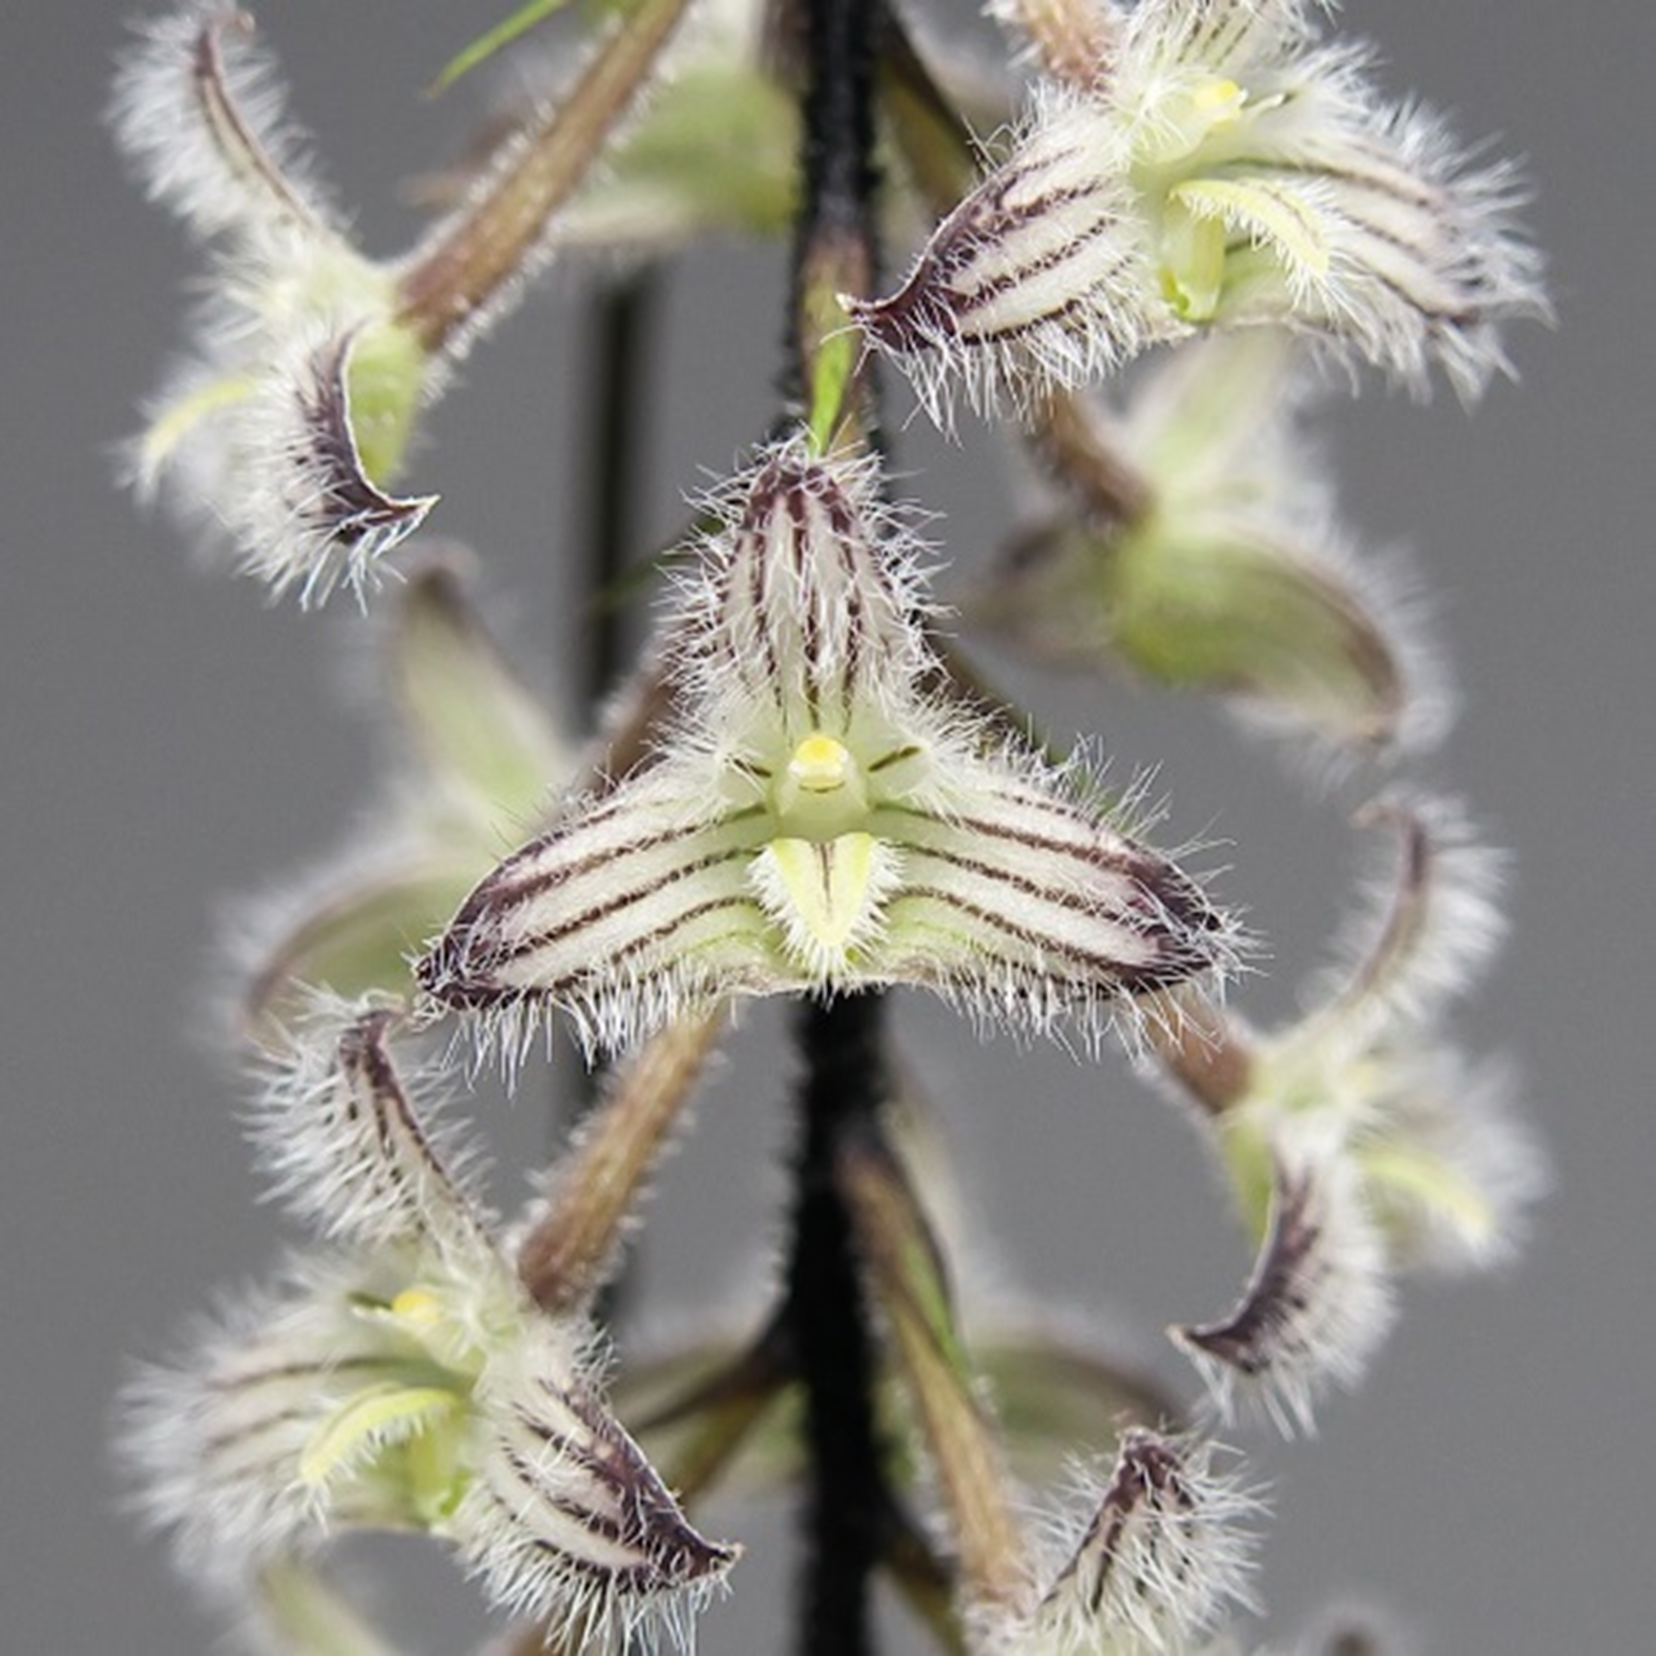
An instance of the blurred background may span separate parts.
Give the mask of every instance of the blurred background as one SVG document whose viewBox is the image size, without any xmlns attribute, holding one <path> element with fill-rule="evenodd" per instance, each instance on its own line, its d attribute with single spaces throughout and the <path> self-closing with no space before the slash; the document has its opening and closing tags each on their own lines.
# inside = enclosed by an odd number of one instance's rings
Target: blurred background
<svg viewBox="0 0 1656 1656">
<path fill-rule="evenodd" d="M 1504 8 L 1452 0 L 1352 0 L 1346 23 L 1383 46 L 1386 84 L 1453 111 L 1458 132 L 1525 156 L 1559 321 L 1511 337 L 1522 385 L 1498 384 L 1471 419 L 1447 396 L 1424 408 L 1376 393 L 1328 415 L 1346 516 L 1372 540 L 1410 544 L 1440 601 L 1464 712 L 1424 779 L 1458 793 L 1518 862 L 1513 942 L 1463 1023 L 1470 1046 L 1515 1055 L 1557 1182 L 1521 1261 L 1496 1279 L 1407 1288 L 1402 1323 L 1358 1396 L 1335 1400 L 1314 1443 L 1240 1436 L 1275 1488 L 1263 1583 L 1272 1633 L 1287 1640 L 1332 1599 L 1387 1607 L 1424 1654 L 1633 1653 L 1651 1648 L 1656 1237 L 1650 1007 L 1652 654 L 1656 220 L 1647 121 L 1656 17 L 1640 0 Z M 107 1442 L 110 1401 L 127 1361 L 160 1353 L 217 1289 L 262 1275 L 283 1232 L 247 1169 L 232 1086 L 202 1036 L 213 939 L 226 898 L 267 888 L 335 843 L 374 773 L 361 629 L 341 603 L 320 617 L 268 606 L 252 583 L 196 573 L 168 524 L 145 520 L 114 486 L 112 452 L 181 336 L 180 291 L 196 264 L 173 222 L 144 206 L 113 157 L 100 117 L 127 7 L 72 2 L 12 9 L 2 58 L 6 540 L 3 628 L 4 1099 L 0 1111 L 0 1643 L 8 1653 L 176 1655 L 213 1648 L 216 1632 L 118 1507 Z M 1222 1196 L 1186 1124 L 1122 1073 L 975 1037 L 936 1007 L 903 1009 L 905 1037 L 964 1173 L 973 1246 L 1009 1281 L 1104 1324 L 1177 1387 L 1191 1379 L 1158 1330 L 1225 1306 L 1243 1260 Z M 583 427 L 583 284 L 561 275 L 473 357 L 436 416 L 418 487 L 443 493 L 435 526 L 481 550 L 487 598 L 519 663 L 556 694 L 569 652 L 580 486 L 568 456 Z M 1205 705 L 1023 673 L 1015 678 L 1057 738 L 1090 730 L 1125 770 L 1154 766 L 1173 807 L 1168 838 L 1221 838 L 1224 897 L 1246 906 L 1272 962 L 1246 1003 L 1263 1020 L 1285 1011 L 1341 908 L 1354 856 L 1336 815 Z M 464 87 L 433 104 L 419 88 L 501 5 L 425 0 L 269 0 L 260 21 L 367 247 L 389 253 L 413 233 L 398 181 L 452 155 L 477 104 Z M 751 1304 L 774 1250 L 784 1087 L 767 1012 L 754 1017 L 661 1185 L 639 1269 L 640 1330 Z M 771 417 L 783 260 L 734 247 L 691 257 L 662 292 L 651 392 L 651 540 L 681 521 L 680 495 L 724 471 Z M 1007 519 L 984 432 L 968 420 L 955 450 L 910 425 L 898 455 L 963 575 Z M 787 1511 L 720 1508 L 708 1525 L 748 1543 L 732 1597 L 705 1619 L 700 1648 L 717 1656 L 771 1656 L 791 1554 Z M 472 1595 L 443 1571 L 421 1571 L 385 1606 L 419 1652 L 452 1656 L 471 1621 Z M 546 1144 L 545 1114 L 532 1094 L 478 1105 L 511 1202 Z"/>
</svg>

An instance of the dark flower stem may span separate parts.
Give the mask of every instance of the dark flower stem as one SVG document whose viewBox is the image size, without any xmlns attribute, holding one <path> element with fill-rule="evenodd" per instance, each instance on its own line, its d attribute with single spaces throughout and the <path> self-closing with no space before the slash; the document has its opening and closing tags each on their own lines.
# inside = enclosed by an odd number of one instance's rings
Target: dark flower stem
<svg viewBox="0 0 1656 1656">
<path fill-rule="evenodd" d="M 849 1135 L 870 1133 L 885 1089 L 882 1043 L 884 997 L 868 993 L 801 1007 L 797 1034 L 806 1068 L 799 1096 L 800 1137 L 793 1170 L 794 1211 L 783 1315 L 791 1355 L 805 1391 L 806 1490 L 803 1517 L 804 1553 L 798 1587 L 797 1656 L 868 1656 L 873 1651 L 869 1588 L 881 1548 L 887 1506 L 874 1413 L 875 1352 L 849 1213 L 835 1181 L 838 1151 Z"/>
<path fill-rule="evenodd" d="M 886 1089 L 883 996 L 864 994 L 801 1006 L 797 1034 L 805 1071 L 798 1096 L 799 1138 L 793 1173 L 794 1205 L 782 1311 L 785 1342 L 804 1391 L 806 1470 L 795 1649 L 799 1656 L 872 1656 L 871 1585 L 890 1513 L 875 1425 L 875 1348 L 849 1211 L 835 1180 L 838 1151 L 849 1135 L 873 1133 Z M 870 387 L 858 383 L 838 294 L 871 295 L 878 265 L 872 206 L 877 179 L 873 163 L 875 63 L 884 24 L 882 0 L 797 0 L 805 48 L 801 209 L 795 237 L 789 328 L 792 361 L 786 390 L 809 415 L 816 440 L 867 438 L 878 425 Z"/>
<path fill-rule="evenodd" d="M 878 32 L 883 26 L 882 9 L 876 0 L 804 0 L 809 67 L 804 102 L 804 144 L 803 237 L 808 241 L 828 229 L 863 237 L 876 181 L 873 160 L 874 115 L 872 93 Z"/>
<path fill-rule="evenodd" d="M 583 406 L 591 411 L 578 475 L 585 481 L 576 520 L 578 540 L 585 558 L 584 589 L 590 600 L 580 635 L 576 690 L 581 707 L 597 712 L 612 694 L 623 664 L 623 610 L 614 597 L 640 547 L 639 503 L 646 480 L 647 412 L 652 405 L 647 386 L 657 285 L 653 272 L 644 267 L 600 286 L 589 302 L 589 330 Z M 574 1071 L 566 1066 L 555 1079 L 554 1098 L 571 1100 L 567 1110 L 553 1109 L 554 1148 L 563 1146 L 571 1130 L 597 1106 L 607 1067 L 600 1063 Z M 628 1266 L 603 1287 L 597 1304 L 607 1323 L 619 1317 L 627 1295 Z"/>
<path fill-rule="evenodd" d="M 872 209 L 877 180 L 873 159 L 875 64 L 886 21 L 881 0 L 800 0 L 807 59 L 803 107 L 802 195 L 794 245 L 793 292 L 790 334 L 794 357 L 788 391 L 802 401 L 810 401 L 817 360 L 827 339 L 846 339 L 847 317 L 837 301 L 839 293 L 871 298 L 879 265 Z"/>
<path fill-rule="evenodd" d="M 640 553 L 638 507 L 648 470 L 644 461 L 649 442 L 646 413 L 652 404 L 645 381 L 651 352 L 657 283 L 651 271 L 643 268 L 604 286 L 592 299 L 589 382 L 590 438 L 582 470 L 587 481 L 582 534 L 588 558 L 586 589 L 594 598 L 586 626 L 581 688 L 585 705 L 598 707 L 613 690 L 622 664 L 620 626 L 622 607 L 614 601 L 615 591 Z"/>
</svg>

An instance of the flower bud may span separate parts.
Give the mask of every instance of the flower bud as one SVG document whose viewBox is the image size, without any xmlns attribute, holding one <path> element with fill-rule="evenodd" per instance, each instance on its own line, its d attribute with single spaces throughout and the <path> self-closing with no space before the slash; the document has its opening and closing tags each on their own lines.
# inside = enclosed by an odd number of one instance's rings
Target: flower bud
<svg viewBox="0 0 1656 1656">
<path fill-rule="evenodd" d="M 1087 406 L 1070 411 L 1095 431 L 1080 456 L 1061 446 L 1062 481 L 1086 498 L 1091 474 L 1075 475 L 1103 453 L 1132 485 L 1121 509 L 1108 520 L 1097 512 L 1050 521 L 1017 542 L 972 605 L 973 616 L 1050 660 L 1069 666 L 1118 664 L 1156 683 L 1219 695 L 1249 720 L 1276 731 L 1306 735 L 1336 751 L 1424 743 L 1439 731 L 1444 704 L 1434 663 L 1384 563 L 1352 556 L 1307 462 L 1307 380 L 1301 355 L 1280 337 L 1257 332 L 1212 338 L 1170 357 L 1137 383 L 1122 415 L 1111 422 Z"/>
<path fill-rule="evenodd" d="M 1259 1501 L 1244 1491 L 1233 1476 L 1216 1471 L 1211 1443 L 1133 1427 L 1124 1434 L 1114 1467 L 1101 1487 L 1091 1483 L 1082 1492 L 1086 1518 L 1032 1610 L 995 1629 L 988 1646 L 1000 1656 L 1135 1656 L 1187 1650 L 1236 1602 L 1251 1603 L 1247 1582 L 1254 1544 L 1247 1522 L 1261 1510 Z"/>
</svg>

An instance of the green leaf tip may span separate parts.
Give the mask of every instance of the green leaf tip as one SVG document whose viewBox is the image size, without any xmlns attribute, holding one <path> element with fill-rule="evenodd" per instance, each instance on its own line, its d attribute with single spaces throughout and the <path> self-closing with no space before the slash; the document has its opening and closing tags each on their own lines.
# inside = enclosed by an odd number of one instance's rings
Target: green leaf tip
<svg viewBox="0 0 1656 1656">
<path fill-rule="evenodd" d="M 824 455 L 830 450 L 845 414 L 848 392 L 856 371 L 859 349 L 858 337 L 849 332 L 831 335 L 823 341 L 814 361 L 808 427 L 813 452 Z"/>
<path fill-rule="evenodd" d="M 442 94 L 456 81 L 568 4 L 568 0 L 527 0 L 520 7 L 466 46 L 443 67 L 429 89 L 432 95 Z"/>
</svg>

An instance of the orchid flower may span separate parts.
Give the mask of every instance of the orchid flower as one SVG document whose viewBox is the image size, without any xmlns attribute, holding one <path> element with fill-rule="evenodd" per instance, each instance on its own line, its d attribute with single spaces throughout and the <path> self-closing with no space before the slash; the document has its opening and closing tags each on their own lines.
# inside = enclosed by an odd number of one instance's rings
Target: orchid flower
<svg viewBox="0 0 1656 1656">
<path fill-rule="evenodd" d="M 1313 0 L 1096 0 L 1096 31 L 1105 55 L 1079 83 L 1039 82 L 1030 113 L 1007 154 L 937 227 L 902 287 L 884 299 L 847 305 L 873 344 L 902 363 L 933 413 L 945 414 L 957 382 L 975 404 L 1033 406 L 1051 385 L 1076 386 L 1153 346 L 1213 326 L 1277 324 L 1313 335 L 1419 389 L 1435 364 L 1467 398 L 1505 365 L 1498 325 L 1512 315 L 1545 314 L 1536 257 L 1514 228 L 1515 182 L 1509 169 L 1470 170 L 1438 120 L 1414 107 L 1388 105 L 1369 83 L 1365 48 L 1322 40 Z"/>
<path fill-rule="evenodd" d="M 182 1569 L 241 1603 L 249 1575 L 303 1560 L 338 1533 L 361 1528 L 416 1530 L 448 1540 L 495 1605 L 595 1641 L 580 1648 L 615 1649 L 636 1629 L 685 1634 L 690 1616 L 736 1555 L 698 1535 L 601 1396 L 602 1347 L 586 1318 L 539 1309 L 503 1252 L 446 1136 L 429 1129 L 391 1054 L 392 1012 L 368 1008 L 344 1024 L 332 1041 L 301 1045 L 263 1098 L 255 1126 L 279 1197 L 324 1237 L 324 1248 L 294 1261 L 280 1284 L 204 1334 L 182 1366 L 153 1368 L 128 1390 L 121 1437 L 152 1521 L 173 1533 Z"/>
<path fill-rule="evenodd" d="M 550 253 L 551 226 L 680 18 L 681 0 L 645 0 L 613 29 L 584 77 L 558 106 L 546 106 L 500 142 L 472 193 L 401 258 L 376 261 L 357 249 L 307 163 L 308 144 L 289 124 L 272 66 L 253 43 L 251 17 L 214 0 L 191 0 L 147 28 L 119 74 L 112 111 L 116 136 L 152 196 L 172 208 L 216 256 L 212 281 L 199 311 L 196 343 L 152 410 L 150 426 L 135 447 L 132 471 L 140 491 L 154 492 L 164 481 L 182 513 L 203 525 L 209 546 L 228 545 L 235 565 L 307 605 L 322 602 L 342 580 L 360 592 L 374 581 L 385 556 L 426 520 L 436 497 L 392 495 L 421 411 L 445 386 L 453 364 L 518 295 Z"/>
<path fill-rule="evenodd" d="M 1042 1029 L 1071 1012 L 1091 1031 L 1133 995 L 1226 967 L 1233 933 L 1188 877 L 1115 826 L 1076 786 L 951 693 L 926 635 L 913 540 L 877 498 L 877 470 L 869 459 L 819 458 L 792 441 L 768 450 L 738 481 L 666 628 L 676 712 L 652 759 L 594 801 L 574 803 L 546 834 L 509 858 L 472 893 L 418 972 L 439 1002 L 501 1015 L 552 1005 L 570 1014 L 589 1050 L 615 1050 L 707 998 L 791 992 L 826 995 L 903 982 L 928 986 L 980 1015 Z"/>
<path fill-rule="evenodd" d="M 1509 1255 L 1544 1184 L 1544 1159 L 1528 1131 L 1515 1120 L 1504 1069 L 1468 1064 L 1443 1034 L 1444 1011 L 1495 946 L 1501 859 L 1478 842 L 1451 804 L 1397 800 L 1371 809 L 1372 818 L 1399 830 L 1401 866 L 1378 920 L 1366 913 L 1353 924 L 1355 962 L 1304 1018 L 1278 1031 L 1256 1034 L 1234 1015 L 1194 1014 L 1161 1052 L 1185 1092 L 1201 1105 L 1243 1214 L 1262 1242 L 1251 1280 L 1233 1311 L 1215 1322 L 1175 1331 L 1214 1387 L 1223 1410 L 1247 1398 L 1287 1429 L 1311 1427 L 1315 1402 L 1333 1384 L 1355 1384 L 1391 1324 L 1399 1271 L 1484 1269 Z"/>
<path fill-rule="evenodd" d="M 1253 330 L 1206 338 L 1160 359 L 1133 387 L 1118 413 L 1084 407 L 1079 414 L 1098 423 L 1113 457 L 1131 468 L 1144 498 L 1116 519 L 1065 508 L 1019 532 L 965 608 L 970 618 L 1047 661 L 1071 668 L 1126 671 L 1151 683 L 1217 695 L 1252 728 L 1302 739 L 1318 759 L 1349 762 L 1362 754 L 1419 751 L 1443 734 L 1451 704 L 1408 572 L 1386 549 L 1358 554 L 1315 470 L 1305 353 L 1280 334 Z"/>
</svg>

